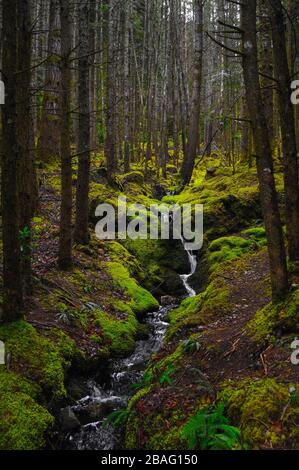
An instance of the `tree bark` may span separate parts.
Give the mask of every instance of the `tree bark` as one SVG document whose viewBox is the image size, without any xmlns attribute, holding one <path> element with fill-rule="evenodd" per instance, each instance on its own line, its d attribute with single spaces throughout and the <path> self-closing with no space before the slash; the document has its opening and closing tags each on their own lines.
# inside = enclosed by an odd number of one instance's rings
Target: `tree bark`
<svg viewBox="0 0 299 470">
<path fill-rule="evenodd" d="M 294 112 L 290 97 L 292 80 L 290 76 L 286 46 L 286 37 L 285 33 L 283 7 L 280 0 L 269 0 L 272 29 L 273 50 L 275 69 L 275 76 L 278 83 L 278 100 L 281 132 L 282 136 L 283 163 L 284 169 L 284 182 L 286 198 L 285 210 L 289 259 L 295 262 L 299 262 L 299 194 L 298 163 Z"/>
<path fill-rule="evenodd" d="M 199 130 L 200 112 L 201 106 L 200 102 L 201 94 L 202 72 L 203 37 L 203 0 L 194 0 L 195 30 L 195 39 L 194 62 L 193 90 L 190 114 L 190 119 L 188 133 L 188 141 L 186 154 L 184 158 L 183 164 L 181 169 L 181 173 L 184 185 L 188 185 L 191 180 L 200 139 L 199 138 Z"/>
<path fill-rule="evenodd" d="M 22 277 L 25 290 L 30 294 L 32 290 L 31 269 L 31 219 L 33 215 L 34 207 L 34 187 L 35 183 L 34 172 L 34 162 L 32 158 L 31 141 L 31 114 L 30 110 L 31 102 L 31 25 L 30 4 L 30 0 L 17 0 L 17 20 L 18 32 L 17 45 L 18 49 L 17 62 L 17 74 L 16 78 L 17 84 L 17 136 L 19 160 L 19 191 L 20 213 L 21 249 L 21 257 Z"/>
<path fill-rule="evenodd" d="M 70 56 L 72 45 L 70 18 L 70 5 L 69 0 L 60 0 L 61 36 L 61 106 L 61 148 L 60 152 L 61 156 L 61 197 L 60 220 L 59 258 L 59 267 L 63 270 L 70 270 L 72 267 L 72 164 L 70 142 L 71 123 L 70 116 L 71 86 Z"/>
<path fill-rule="evenodd" d="M 19 156 L 17 140 L 17 120 L 16 97 L 17 47 L 17 0 L 3 0 L 3 54 L 2 65 L 6 88 L 6 101 L 2 111 L 3 154 L 2 161 L 2 226 L 3 248 L 3 308 L 1 321 L 12 321 L 21 318 L 23 313 L 23 295 L 21 271 L 21 267 L 19 226 L 19 213 L 18 160 Z"/>
<path fill-rule="evenodd" d="M 89 200 L 90 156 L 90 116 L 89 79 L 89 11 L 89 2 L 85 0 L 81 2 L 79 10 L 80 14 L 79 25 L 79 38 L 80 42 L 79 53 L 79 134 L 78 150 L 79 158 L 76 200 L 76 215 L 74 235 L 74 241 L 79 244 L 89 244 L 88 220 Z"/>
<path fill-rule="evenodd" d="M 246 95 L 248 109 L 251 121 L 255 146 L 258 176 L 260 188 L 260 196 L 267 236 L 273 299 L 278 300 L 284 297 L 288 291 L 288 280 L 286 259 L 282 228 L 275 186 L 272 156 L 271 155 L 271 148 L 263 105 L 260 85 L 257 54 L 256 19 L 256 0 L 243 0 L 241 8 L 241 27 L 243 31 L 243 66 Z"/>
<path fill-rule="evenodd" d="M 45 78 L 42 113 L 40 127 L 40 134 L 38 144 L 38 153 L 41 161 L 48 162 L 52 159 L 58 157 L 60 145 L 59 138 L 60 138 L 59 121 L 60 107 L 59 103 L 60 91 L 60 81 L 61 81 L 59 64 L 60 48 L 60 36 L 59 13 L 59 0 L 51 0 L 50 7 L 48 46 L 48 57 L 45 74 Z"/>
</svg>

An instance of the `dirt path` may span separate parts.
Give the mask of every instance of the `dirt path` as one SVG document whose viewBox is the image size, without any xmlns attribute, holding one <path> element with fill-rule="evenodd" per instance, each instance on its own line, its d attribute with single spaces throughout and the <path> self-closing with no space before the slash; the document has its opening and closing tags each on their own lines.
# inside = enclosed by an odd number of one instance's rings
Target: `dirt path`
<svg viewBox="0 0 299 470">
<path fill-rule="evenodd" d="M 231 306 L 231 312 L 208 326 L 205 336 L 204 342 L 206 346 L 206 350 L 202 357 L 205 365 L 205 371 L 212 383 L 216 384 L 225 379 L 231 379 L 238 380 L 252 374 L 253 371 L 259 372 L 263 366 L 259 361 L 261 352 L 246 335 L 246 325 L 259 309 L 268 304 L 271 299 L 266 293 L 268 285 L 268 275 L 269 271 L 267 255 L 264 251 L 248 258 L 243 271 L 232 269 L 229 274 L 229 278 L 226 279 L 230 289 L 230 295 L 229 302 Z"/>
</svg>

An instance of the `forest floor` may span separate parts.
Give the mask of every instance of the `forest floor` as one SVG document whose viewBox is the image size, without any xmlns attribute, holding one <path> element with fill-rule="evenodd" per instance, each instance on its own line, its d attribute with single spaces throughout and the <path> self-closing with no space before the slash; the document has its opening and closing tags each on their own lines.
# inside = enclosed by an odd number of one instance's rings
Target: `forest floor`
<svg viewBox="0 0 299 470">
<path fill-rule="evenodd" d="M 186 415 L 194 419 L 198 411 L 219 403 L 225 402 L 229 417 L 234 424 L 241 427 L 244 440 L 250 447 L 263 449 L 280 448 L 299 448 L 298 433 L 298 405 L 292 410 L 289 388 L 298 382 L 298 368 L 290 362 L 292 336 L 264 343 L 254 342 L 248 330 L 248 325 L 255 320 L 255 315 L 270 304 L 268 256 L 264 249 L 232 264 L 225 272 L 225 285 L 229 290 L 228 302 L 229 306 L 228 313 L 211 323 L 195 325 L 191 324 L 186 330 L 182 329 L 178 336 L 188 338 L 182 345 L 181 341 L 170 341 L 154 359 L 148 373 L 158 370 L 161 377 L 162 372 L 169 374 L 168 382 L 162 384 L 157 381 L 147 390 L 140 392 L 140 400 L 133 401 L 131 416 L 135 413 L 139 416 L 139 437 L 134 441 L 130 435 L 134 426 L 132 416 L 127 429 L 127 443 L 140 448 L 172 448 L 182 446 L 180 434 L 186 422 Z M 298 301 L 295 308 L 298 314 Z"/>
<path fill-rule="evenodd" d="M 291 344 L 299 330 L 299 323 L 296 319 L 299 312 L 298 279 L 292 279 L 293 286 L 289 298 L 277 306 L 271 303 L 269 272 L 265 234 L 261 221 L 255 172 L 242 169 L 233 177 L 230 170 L 220 166 L 215 177 L 206 179 L 206 169 L 198 171 L 191 186 L 178 195 L 163 197 L 166 203 L 201 203 L 205 204 L 206 240 L 193 283 L 199 293 L 196 297 L 183 300 L 179 307 L 168 314 L 170 324 L 163 348 L 150 361 L 140 388 L 129 404 L 125 430 L 125 448 L 167 450 L 191 448 L 183 430 L 201 411 L 214 409 L 219 404 L 224 404 L 226 420 L 241 430 L 243 443 L 252 448 L 299 448 L 299 391 L 298 368 L 290 363 Z M 26 321 L 0 328 L 0 339 L 4 340 L 12 358 L 9 371 L 0 370 L 0 416 L 9 416 L 0 441 L 0 449 L 23 449 L 42 448 L 59 409 L 82 397 L 84 392 L 79 383 L 70 385 L 69 380 L 75 374 L 103 374 L 108 358 L 127 355 L 133 350 L 136 339 L 145 337 L 148 333 L 142 322 L 147 312 L 158 308 L 160 295 L 182 293 L 178 273 L 186 272 L 185 253 L 176 246 L 165 246 L 158 241 L 124 244 L 97 240 L 92 233 L 89 246 L 73 246 L 74 268 L 70 273 L 61 273 L 57 268 L 59 225 L 59 173 L 55 166 L 42 172 L 39 213 L 33 222 L 33 251 L 34 295 L 27 299 Z M 95 176 L 91 186 L 91 208 L 103 201 L 114 201 L 124 191 L 130 201 L 142 203 L 147 206 L 153 201 L 153 186 L 142 183 L 142 173 L 134 171 L 110 187 L 103 178 Z M 18 411 L 25 398 L 27 404 L 22 417 Z M 174 177 L 164 184 L 164 191 L 174 183 Z M 95 224 L 91 209 L 91 224 Z M 281 179 L 278 173 L 278 188 Z"/>
</svg>

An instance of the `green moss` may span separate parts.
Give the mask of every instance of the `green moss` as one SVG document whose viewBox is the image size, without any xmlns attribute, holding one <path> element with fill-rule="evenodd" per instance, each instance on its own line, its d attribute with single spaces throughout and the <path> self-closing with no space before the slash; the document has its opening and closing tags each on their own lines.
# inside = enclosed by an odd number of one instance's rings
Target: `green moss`
<svg viewBox="0 0 299 470">
<path fill-rule="evenodd" d="M 116 301 L 115 306 L 119 311 L 126 312 L 126 319 L 119 319 L 112 316 L 105 312 L 101 311 L 96 311 L 96 319 L 95 323 L 103 330 L 104 335 L 110 342 L 109 348 L 114 355 L 126 355 L 134 350 L 135 340 L 135 336 L 138 330 L 138 322 L 134 314 L 128 305 L 120 301 Z"/>
<path fill-rule="evenodd" d="M 208 259 L 210 272 L 213 272 L 218 266 L 221 263 L 234 260 L 238 258 L 251 251 L 253 247 L 252 241 L 241 237 L 233 236 L 228 237 L 222 237 L 213 241 L 209 246 Z"/>
<path fill-rule="evenodd" d="M 66 395 L 64 384 L 64 370 L 69 364 L 69 358 L 64 357 L 65 347 L 70 353 L 70 342 L 67 346 L 64 340 L 64 346 L 55 345 L 52 341 L 40 335 L 30 324 L 23 321 L 19 321 L 6 325 L 0 325 L 0 339 L 5 342 L 6 350 L 10 352 L 12 356 L 12 367 L 15 372 L 18 372 L 30 380 L 36 381 L 42 388 L 45 393 L 55 399 L 60 399 Z"/>
<path fill-rule="evenodd" d="M 130 274 L 134 274 L 141 270 L 136 259 L 122 244 L 116 241 L 110 241 L 105 244 L 105 247 L 108 251 L 110 257 L 112 261 L 117 262 L 121 261 L 122 264 L 126 266 L 126 267 L 130 272 Z"/>
<path fill-rule="evenodd" d="M 45 434 L 54 423 L 54 419 L 46 409 L 35 402 L 34 399 L 38 393 L 38 386 L 26 380 L 20 376 L 12 372 L 8 372 L 0 369 L 0 450 L 33 450 L 42 448 L 45 444 Z"/>
<path fill-rule="evenodd" d="M 208 286 L 204 292 L 192 298 L 185 299 L 178 308 L 169 313 L 170 325 L 166 335 L 166 340 L 169 341 L 182 330 L 187 328 L 188 329 L 198 325 L 204 325 L 221 315 L 226 314 L 229 310 L 229 291 L 222 279 L 214 279 Z"/>
<path fill-rule="evenodd" d="M 138 414 L 135 408 L 138 402 L 144 397 L 148 394 L 151 388 L 150 386 L 143 388 L 133 396 L 129 402 L 128 407 L 128 417 L 126 425 L 125 438 L 125 448 L 127 449 L 134 450 L 138 449 L 140 444 L 139 441 L 139 432 L 140 426 Z"/>
<path fill-rule="evenodd" d="M 297 289 L 291 293 L 285 301 L 281 303 L 270 303 L 265 307 L 257 311 L 252 320 L 248 323 L 247 328 L 248 333 L 255 342 L 262 344 L 275 341 L 275 332 L 278 328 L 283 332 L 290 332 L 295 333 L 299 331 L 299 320 L 298 316 L 299 308 L 299 289 Z"/>
<path fill-rule="evenodd" d="M 261 227 L 254 227 L 241 232 L 244 236 L 248 237 L 256 243 L 258 244 L 258 246 L 262 247 L 266 246 L 267 242 L 266 237 L 266 232 L 265 228 Z"/>
<path fill-rule="evenodd" d="M 219 165 L 220 158 L 218 161 L 214 160 L 210 160 L 210 166 L 216 167 L 217 171 L 215 177 L 206 179 L 206 172 L 202 167 L 195 170 L 194 173 L 192 183 L 187 187 L 178 195 L 164 197 L 163 202 L 183 204 L 187 203 L 204 205 L 205 232 L 209 239 L 221 236 L 230 232 L 234 232 L 246 227 L 255 220 L 261 217 L 261 213 L 259 201 L 259 194 L 257 182 L 256 172 L 254 168 L 249 170 L 243 166 L 238 167 L 235 175 L 231 175 L 231 169 Z"/>
<path fill-rule="evenodd" d="M 119 286 L 130 299 L 128 303 L 134 313 L 139 314 L 143 314 L 147 312 L 155 309 L 159 307 L 157 300 L 145 289 L 140 286 L 135 279 L 131 277 L 129 272 L 127 268 L 121 264 L 116 262 L 108 262 L 107 265 L 108 270 L 115 284 L 115 285 Z"/>
<path fill-rule="evenodd" d="M 287 385 L 279 384 L 273 379 L 253 380 L 249 378 L 241 382 L 227 382 L 222 385 L 221 390 L 218 395 L 218 400 L 225 404 L 228 416 L 234 424 L 240 427 L 244 441 L 248 443 L 252 448 L 271 447 L 280 447 L 285 443 L 292 429 L 294 437 L 299 435 L 298 426 L 299 406 L 297 401 L 291 400 L 289 388 Z M 296 425 L 296 433 L 294 433 L 294 425 Z M 283 417 L 284 408 L 286 412 Z"/>
</svg>

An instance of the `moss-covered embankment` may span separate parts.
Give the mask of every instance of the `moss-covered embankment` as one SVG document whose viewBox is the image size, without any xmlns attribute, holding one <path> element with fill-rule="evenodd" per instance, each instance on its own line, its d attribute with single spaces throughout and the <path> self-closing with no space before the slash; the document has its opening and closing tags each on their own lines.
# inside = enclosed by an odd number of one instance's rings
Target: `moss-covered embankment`
<svg viewBox="0 0 299 470">
<path fill-rule="evenodd" d="M 195 297 L 184 300 L 178 308 L 169 313 L 170 325 L 163 350 L 154 357 L 149 365 L 139 391 L 129 403 L 126 427 L 126 446 L 129 450 L 138 448 L 156 450 L 222 448 L 228 449 L 299 448 L 299 387 L 296 368 L 290 361 L 290 345 L 298 332 L 299 292 L 296 279 L 287 301 L 274 305 L 270 302 L 270 287 L 265 232 L 260 219 L 260 213 L 255 175 L 252 169 L 246 174 L 239 174 L 227 179 L 219 174 L 215 178 L 190 187 L 178 196 L 167 198 L 167 202 L 203 202 L 206 198 L 205 215 L 206 237 L 209 241 L 205 255 L 208 277 L 205 290 Z M 232 207 L 229 203 L 227 213 L 225 208 L 227 200 L 233 201 Z M 230 426 L 224 431 L 223 424 Z M 232 236 L 222 236 L 230 232 Z"/>
</svg>

